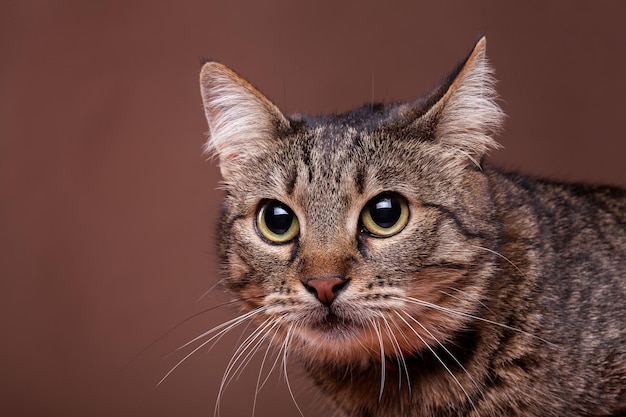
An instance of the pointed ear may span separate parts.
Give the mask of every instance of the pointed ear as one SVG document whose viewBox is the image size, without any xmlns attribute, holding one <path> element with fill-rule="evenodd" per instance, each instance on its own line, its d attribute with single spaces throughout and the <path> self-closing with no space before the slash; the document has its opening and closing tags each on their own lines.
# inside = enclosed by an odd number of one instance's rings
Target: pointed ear
<svg viewBox="0 0 626 417">
<path fill-rule="evenodd" d="M 247 81 L 225 66 L 216 62 L 208 62 L 202 66 L 200 77 L 201 93 L 206 117 L 209 128 L 209 137 L 205 146 L 205 151 L 218 156 L 222 177 L 227 180 L 233 173 L 241 168 L 243 162 L 253 155 L 268 146 L 279 130 L 287 128 L 290 124 L 279 109 Z"/>
<path fill-rule="evenodd" d="M 497 96 L 494 88 L 495 80 L 486 56 L 486 37 L 481 37 L 466 60 L 459 65 L 444 84 L 443 94 L 425 114 L 423 120 L 430 120 L 435 124 L 434 139 L 445 145 L 455 148 L 462 154 L 468 157 L 477 165 L 487 152 L 499 146 L 492 136 L 498 133 L 502 127 L 504 114 L 496 102 Z M 439 94 L 443 93 L 440 88 Z"/>
</svg>

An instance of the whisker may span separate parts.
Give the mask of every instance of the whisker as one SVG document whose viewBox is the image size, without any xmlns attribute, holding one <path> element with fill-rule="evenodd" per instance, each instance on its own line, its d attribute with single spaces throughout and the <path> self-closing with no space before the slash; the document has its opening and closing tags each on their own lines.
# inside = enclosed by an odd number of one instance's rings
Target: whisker
<svg viewBox="0 0 626 417">
<path fill-rule="evenodd" d="M 286 384 L 292 400 L 300 415 L 304 417 L 304 415 L 297 402 L 293 393 L 289 380 L 287 370 L 287 362 L 288 350 L 292 335 L 292 331 L 295 324 L 291 324 L 287 330 L 287 333 L 283 345 L 283 368 Z"/>
<path fill-rule="evenodd" d="M 239 344 L 230 359 L 223 374 L 216 401 L 216 407 L 215 411 L 218 415 L 223 394 L 226 388 L 235 376 L 237 372 L 243 365 L 246 359 L 251 354 L 248 350 L 255 342 L 256 339 L 263 334 L 264 329 L 273 322 L 273 319 L 268 318 L 251 333 L 244 341 Z M 241 358 L 241 357 L 247 353 L 248 353 L 244 359 L 239 365 L 233 373 L 233 370 Z M 254 346 L 251 351 L 252 352 L 256 351 L 255 350 Z"/>
<path fill-rule="evenodd" d="M 278 332 L 274 331 L 270 340 L 268 343 L 266 350 L 261 363 L 255 389 L 255 393 L 253 403 L 252 417 L 253 415 L 254 417 L 256 408 L 258 395 L 260 391 L 263 387 L 269 378 L 275 367 L 278 361 L 279 355 L 277 355 L 276 359 L 273 364 L 270 368 L 267 375 L 261 384 L 262 375 L 265 364 L 270 351 L 272 348 L 274 340 Z"/>
<path fill-rule="evenodd" d="M 402 353 L 402 357 L 403 367 L 405 371 L 407 381 L 409 390 L 409 394 L 411 397 L 412 391 L 412 387 L 410 379 L 410 376 L 406 362 L 406 357 L 405 359 L 404 353 L 400 352 Z M 408 345 L 410 343 L 407 337 L 404 333 L 404 332 L 395 321 L 391 321 L 398 331 L 399 335 L 400 333 Z"/>
<path fill-rule="evenodd" d="M 119 372 L 122 372 L 132 365 L 136 360 L 144 354 L 151 348 L 164 339 L 172 333 L 183 325 L 196 318 L 202 315 L 210 312 L 218 308 L 226 306 L 233 304 L 237 302 L 236 300 L 232 300 L 227 302 L 221 303 L 196 313 L 186 318 L 175 325 L 160 336 L 152 341 L 144 348 L 131 358 L 122 368 Z M 165 356 L 166 359 L 169 355 L 169 354 Z"/>
<path fill-rule="evenodd" d="M 551 347 L 558 348 L 558 346 L 547 340 L 515 327 L 500 323 L 471 314 L 440 306 L 435 304 L 411 297 L 407 297 L 403 298 L 399 297 L 390 297 L 390 299 L 407 302 L 455 315 L 472 319 L 490 324 L 523 334 L 545 343 Z"/>
<path fill-rule="evenodd" d="M 423 325 L 416 319 L 409 315 L 408 317 L 412 319 L 417 324 L 442 348 L 465 373 L 469 378 L 477 389 L 478 389 L 480 392 L 481 388 L 474 378 L 472 376 L 454 355 L 450 352 L 448 348 L 444 345 Z"/>
<path fill-rule="evenodd" d="M 215 339 L 220 337 L 237 326 L 251 316 L 259 313 L 266 308 L 258 308 L 229 321 L 219 325 L 186 343 L 177 349 L 175 350 L 177 351 L 193 343 L 198 340 L 211 334 L 219 329 L 223 329 L 203 342 L 180 360 L 166 373 L 156 385 L 157 387 L 161 385 L 178 367 L 194 354 Z"/>
<path fill-rule="evenodd" d="M 455 291 L 464 295 L 465 296 L 478 303 L 488 311 L 493 314 L 493 312 L 485 303 L 480 300 L 480 298 L 462 290 L 458 289 L 454 287 L 448 287 L 450 290 Z M 444 294 L 459 301 L 463 301 L 460 298 L 449 293 L 444 291 L 440 291 L 440 293 Z"/>
<path fill-rule="evenodd" d="M 196 304 L 203 300 L 206 296 L 218 286 L 222 284 L 223 282 L 223 280 L 219 280 L 214 284 L 207 290 L 197 298 L 195 302 Z"/>
<path fill-rule="evenodd" d="M 245 320 L 238 321 L 229 325 L 221 330 L 212 337 L 202 344 L 202 346 L 206 346 L 210 341 L 214 342 L 206 350 L 211 351 L 214 347 L 222 338 L 225 335 L 230 331 L 245 321 Z M 200 339 L 198 336 L 192 343 L 191 341 L 182 346 L 181 346 L 164 356 L 164 360 L 172 356 L 184 348 L 188 346 L 194 342 Z M 207 336 L 206 332 L 203 336 Z M 217 330 L 216 328 L 211 330 Z"/>
<path fill-rule="evenodd" d="M 267 375 L 263 381 L 260 386 L 260 389 L 262 389 L 268 381 L 272 372 L 276 369 L 281 357 L 281 353 L 280 353 L 282 349 L 279 349 L 276 353 L 276 357 Z M 267 347 L 272 347 L 272 349 L 275 349 L 270 342 L 269 346 Z M 273 340 L 274 336 L 272 339 Z"/>
<path fill-rule="evenodd" d="M 382 320 L 383 320 L 386 327 L 387 327 L 388 333 L 392 341 L 396 355 L 396 360 L 398 364 L 399 368 L 404 370 L 407 378 L 408 390 L 411 394 L 411 387 L 408 370 L 404 356 L 394 332 L 392 330 L 386 317 L 381 315 Z M 401 389 L 402 372 L 398 372 L 399 385 L 398 389 Z M 402 335 L 402 333 L 395 322 L 393 323 Z"/>
<path fill-rule="evenodd" d="M 277 325 L 276 320 L 269 318 L 260 325 L 240 344 L 239 344 L 230 361 L 224 376 L 230 375 L 230 378 L 226 381 L 225 386 L 226 387 L 235 379 L 239 376 L 241 371 L 245 368 L 267 336 L 267 332 L 266 331 L 268 327 L 274 327 Z M 235 368 L 238 361 L 239 365 Z"/>
<path fill-rule="evenodd" d="M 243 360 L 245 361 L 238 368 L 235 372 L 237 373 L 237 379 L 243 371 L 248 365 L 252 359 L 254 355 L 259 351 L 262 345 L 266 341 L 270 334 L 274 334 L 273 335 L 271 340 L 273 340 L 275 335 L 274 329 L 280 325 L 280 320 L 275 319 L 273 324 L 267 328 L 263 330 L 263 334 L 261 338 L 256 342 L 254 346 L 249 352 Z"/>
<path fill-rule="evenodd" d="M 375 331 L 379 341 L 380 346 L 381 362 L 381 380 L 379 396 L 379 402 L 382 398 L 384 388 L 386 376 L 386 372 L 385 363 L 386 359 L 382 337 L 381 332 L 376 322 L 370 319 L 370 323 L 371 323 Z"/>
<path fill-rule="evenodd" d="M 507 262 L 511 265 L 519 272 L 522 277 L 526 277 L 526 276 L 520 268 L 508 258 L 502 254 L 496 251 L 482 246 L 476 245 L 469 245 L 477 249 L 480 249 L 486 251 L 495 255 L 499 257 Z"/>
<path fill-rule="evenodd" d="M 452 377 L 455 382 L 463 392 L 470 403 L 475 410 L 476 408 L 470 396 L 458 379 L 446 364 L 435 351 L 415 329 L 401 316 L 399 312 L 395 311 L 396 315 L 407 325 L 420 340 L 429 350 L 437 360 L 444 368 L 448 374 Z M 408 317 L 410 318 L 422 328 L 425 328 L 420 322 L 413 317 L 407 314 Z"/>
<path fill-rule="evenodd" d="M 230 330 L 230 329 L 235 327 L 250 317 L 259 313 L 267 309 L 269 307 L 260 307 L 227 321 L 199 335 L 182 345 L 177 348 L 173 351 L 166 355 L 166 358 L 205 337 L 218 330 L 222 329 L 226 327 Z"/>
<path fill-rule="evenodd" d="M 230 377 L 226 383 L 227 387 L 234 379 L 238 379 L 241 375 L 243 371 L 248 365 L 267 337 L 266 328 L 271 325 L 269 322 L 267 325 L 257 328 L 254 333 L 250 334 L 251 338 L 246 340 L 246 346 L 242 345 L 237 348 L 237 357 L 233 362 L 233 366 L 229 369 Z M 237 361 L 240 364 L 235 368 Z"/>
</svg>

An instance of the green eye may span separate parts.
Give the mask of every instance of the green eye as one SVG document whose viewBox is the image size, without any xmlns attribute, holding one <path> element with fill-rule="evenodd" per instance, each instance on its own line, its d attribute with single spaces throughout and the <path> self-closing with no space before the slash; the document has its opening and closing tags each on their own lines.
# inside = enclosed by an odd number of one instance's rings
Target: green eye
<svg viewBox="0 0 626 417">
<path fill-rule="evenodd" d="M 262 205 L 258 211 L 256 224 L 258 233 L 264 238 L 271 242 L 280 244 L 289 242 L 297 236 L 299 232 L 299 223 L 297 218 L 291 209 L 284 204 L 276 200 L 269 200 Z"/>
<path fill-rule="evenodd" d="M 367 232 L 376 237 L 389 237 L 398 233 L 404 228 L 408 221 L 409 215 L 409 210 L 407 202 L 401 196 L 391 193 L 384 193 L 375 197 L 367 203 L 360 216 L 362 225 Z"/>
</svg>

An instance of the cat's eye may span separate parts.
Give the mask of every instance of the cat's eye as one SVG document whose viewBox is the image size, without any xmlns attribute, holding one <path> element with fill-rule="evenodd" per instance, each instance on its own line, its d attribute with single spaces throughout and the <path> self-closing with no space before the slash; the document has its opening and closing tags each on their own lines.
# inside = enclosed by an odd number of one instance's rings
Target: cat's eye
<svg viewBox="0 0 626 417">
<path fill-rule="evenodd" d="M 382 193 L 370 200 L 361 213 L 360 219 L 363 228 L 371 235 L 377 237 L 389 237 L 398 233 L 404 228 L 408 221 L 409 217 L 409 209 L 406 200 L 397 194 L 389 193 Z"/>
<path fill-rule="evenodd" d="M 257 230 L 260 236 L 271 242 L 280 244 L 289 242 L 297 236 L 299 232 L 299 223 L 297 218 L 291 209 L 286 205 L 276 200 L 270 200 L 263 203 L 258 210 L 256 221 Z"/>
</svg>

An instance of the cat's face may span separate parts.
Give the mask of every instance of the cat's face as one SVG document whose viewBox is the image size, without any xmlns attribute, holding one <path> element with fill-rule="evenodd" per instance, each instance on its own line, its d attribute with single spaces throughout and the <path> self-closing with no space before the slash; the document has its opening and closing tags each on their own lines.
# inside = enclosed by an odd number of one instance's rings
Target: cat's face
<svg viewBox="0 0 626 417">
<path fill-rule="evenodd" d="M 493 143 L 487 132 L 498 126 L 482 126 L 483 119 L 499 120 L 499 110 L 493 103 L 484 56 L 484 44 L 480 44 L 449 81 L 426 99 L 412 104 L 364 108 L 343 115 L 315 118 L 287 118 L 249 84 L 219 64 L 207 63 L 203 70 L 203 95 L 211 132 L 210 148 L 218 154 L 227 192 L 218 236 L 225 285 L 278 346 L 284 343 L 310 361 L 358 363 L 408 355 L 452 336 L 480 306 L 493 265 L 492 214 L 486 180 L 476 163 Z M 474 106 L 474 116 L 456 112 Z M 472 101 L 473 90 L 480 89 L 481 96 Z"/>
</svg>

